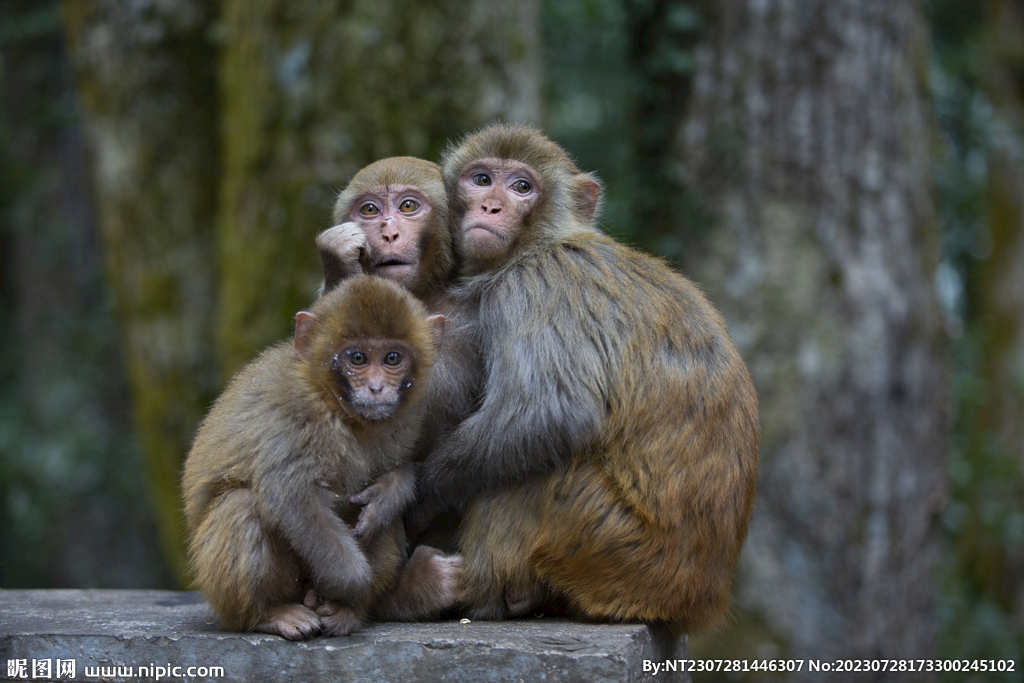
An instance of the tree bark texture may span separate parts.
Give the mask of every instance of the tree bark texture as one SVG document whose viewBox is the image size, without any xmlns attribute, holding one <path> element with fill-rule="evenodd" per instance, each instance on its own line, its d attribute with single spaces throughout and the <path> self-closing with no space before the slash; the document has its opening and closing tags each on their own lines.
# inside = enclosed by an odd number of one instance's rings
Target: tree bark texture
<svg viewBox="0 0 1024 683">
<path fill-rule="evenodd" d="M 219 167 L 216 109 L 216 51 L 206 34 L 219 5 L 202 0 L 164 1 L 66 0 L 63 9 L 76 68 L 87 137 L 95 168 L 94 184 L 109 276 L 115 289 L 134 404 L 135 424 L 146 454 L 163 544 L 169 561 L 180 577 L 185 571 L 179 479 L 181 462 L 215 389 L 213 350 L 213 307 L 215 299 L 214 235 Z"/>
<path fill-rule="evenodd" d="M 762 623 L 766 630 L 757 636 L 773 653 L 816 658 L 926 657 L 933 654 L 936 600 L 933 572 L 938 552 L 933 520 L 943 500 L 948 414 L 943 328 L 933 284 L 938 242 L 930 188 L 929 128 L 923 80 L 927 55 L 921 6 L 916 0 L 751 0 L 722 4 L 699 44 L 688 112 L 675 140 L 683 187 L 701 197 L 716 220 L 715 230 L 693 235 L 684 254 L 685 271 L 702 284 L 726 316 L 758 386 L 762 420 L 762 460 L 758 502 L 737 578 L 734 604 L 747 624 Z"/>
<path fill-rule="evenodd" d="M 313 299 L 321 275 L 314 245 L 315 234 L 329 226 L 335 194 L 360 167 L 385 156 L 410 155 L 436 160 L 443 144 L 492 119 L 537 121 L 540 87 L 537 7 L 534 0 L 509 5 L 478 0 L 431 0 L 427 2 L 360 0 L 332 4 L 309 0 L 225 0 L 225 41 L 221 66 L 225 163 L 219 229 L 221 267 L 219 341 L 223 376 L 228 377 L 266 345 L 291 333 L 293 316 Z"/>
</svg>

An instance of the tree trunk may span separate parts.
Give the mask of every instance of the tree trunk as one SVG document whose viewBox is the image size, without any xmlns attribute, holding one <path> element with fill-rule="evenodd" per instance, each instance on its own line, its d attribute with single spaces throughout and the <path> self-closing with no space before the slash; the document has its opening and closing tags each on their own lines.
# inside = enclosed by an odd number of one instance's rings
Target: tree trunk
<svg viewBox="0 0 1024 683">
<path fill-rule="evenodd" d="M 212 324 L 215 283 L 213 258 L 218 168 L 215 48 L 205 35 L 219 5 L 204 0 L 120 2 L 116 0 L 64 1 L 63 10 L 75 61 L 87 136 L 96 169 L 94 181 L 109 276 L 115 290 L 133 398 L 135 424 L 145 450 L 166 556 L 180 577 L 185 573 L 179 480 L 181 462 L 214 391 Z"/>
<path fill-rule="evenodd" d="M 677 135 L 677 154 L 686 173 L 680 184 L 704 199 L 717 224 L 710 233 L 694 236 L 684 255 L 685 268 L 722 309 L 752 371 L 760 396 L 763 443 L 759 498 L 737 579 L 735 607 L 745 613 L 740 625 L 764 624 L 752 651 L 813 659 L 919 658 L 933 655 L 936 603 L 933 575 L 938 549 L 932 521 L 943 500 L 948 421 L 943 326 L 933 287 L 938 241 L 932 205 L 929 133 L 923 78 L 927 54 L 920 3 L 913 0 L 752 0 L 722 4 L 699 45 L 688 114 Z"/>
<path fill-rule="evenodd" d="M 170 580 L 154 537 L 153 515 L 148 510 L 139 450 L 131 431 L 127 381 L 120 357 L 109 289 L 103 278 L 103 263 L 96 222 L 90 210 L 81 128 L 74 105 L 75 92 L 57 0 L 8 0 L 3 7 L 0 78 L 0 320 L 0 501 L 0 583 L 4 587 L 150 587 L 167 585 Z"/>
<path fill-rule="evenodd" d="M 336 193 L 359 168 L 383 156 L 408 155 L 436 159 L 442 144 L 493 118 L 535 121 L 539 114 L 539 74 L 537 12 L 534 0 L 509 5 L 473 0 L 432 0 L 427 2 L 362 0 L 338 4 L 304 0 L 226 0 L 222 87 L 225 166 L 219 227 L 221 270 L 221 309 L 218 328 L 222 372 L 227 378 L 266 345 L 291 333 L 293 315 L 312 301 L 321 275 L 314 244 L 315 234 L 328 227 Z"/>
</svg>

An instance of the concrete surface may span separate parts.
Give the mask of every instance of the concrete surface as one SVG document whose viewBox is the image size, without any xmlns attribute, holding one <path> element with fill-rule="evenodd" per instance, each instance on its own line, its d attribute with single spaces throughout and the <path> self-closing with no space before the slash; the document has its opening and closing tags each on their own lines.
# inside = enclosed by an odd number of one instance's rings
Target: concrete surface
<svg viewBox="0 0 1024 683">
<path fill-rule="evenodd" d="M 644 659 L 660 663 L 687 657 L 687 641 L 674 642 L 665 627 L 634 624 L 591 624 L 550 617 L 530 618 L 501 622 L 371 623 L 351 636 L 291 642 L 277 636 L 221 632 L 199 593 L 137 590 L 0 590 L 0 679 L 27 680 L 38 680 L 285 681 L 292 683 L 337 681 L 468 682 L 512 681 L 597 683 L 607 681 L 637 682 L 690 681 L 683 673 L 644 673 Z M 214 671 L 189 671 L 189 667 L 224 667 L 221 677 Z M 57 667 L 75 661 L 74 678 Z"/>
</svg>

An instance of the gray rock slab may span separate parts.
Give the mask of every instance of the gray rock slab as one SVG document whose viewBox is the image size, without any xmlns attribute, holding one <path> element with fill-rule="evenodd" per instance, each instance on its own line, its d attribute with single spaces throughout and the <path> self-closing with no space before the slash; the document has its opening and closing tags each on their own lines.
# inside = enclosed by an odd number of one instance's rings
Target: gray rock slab
<svg viewBox="0 0 1024 683">
<path fill-rule="evenodd" d="M 687 656 L 686 638 L 675 642 L 665 626 L 633 624 L 597 624 L 547 617 L 491 622 L 371 623 L 350 636 L 291 642 L 273 635 L 221 631 L 199 593 L 139 590 L 0 590 L 0 677 L 43 680 L 284 681 L 291 683 L 338 681 L 409 682 L 604 682 L 689 681 L 683 673 L 645 673 L 644 662 L 674 662 Z M 76 664 L 73 678 L 57 667 L 71 660 Z"/>
</svg>

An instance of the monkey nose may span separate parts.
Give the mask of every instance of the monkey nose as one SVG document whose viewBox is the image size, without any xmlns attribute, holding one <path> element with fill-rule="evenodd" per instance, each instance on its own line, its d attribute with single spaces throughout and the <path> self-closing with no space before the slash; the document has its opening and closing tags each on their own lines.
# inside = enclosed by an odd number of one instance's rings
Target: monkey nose
<svg viewBox="0 0 1024 683">
<path fill-rule="evenodd" d="M 490 201 L 485 201 L 481 206 L 481 211 L 485 214 L 490 214 L 492 215 L 501 213 L 501 204 L 497 201 L 492 200 Z"/>
</svg>

